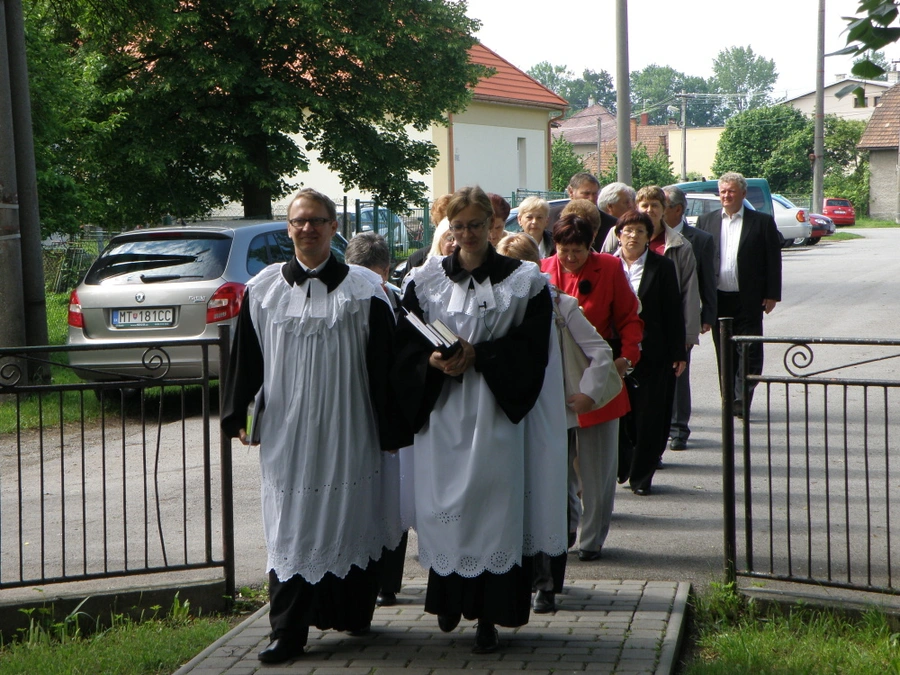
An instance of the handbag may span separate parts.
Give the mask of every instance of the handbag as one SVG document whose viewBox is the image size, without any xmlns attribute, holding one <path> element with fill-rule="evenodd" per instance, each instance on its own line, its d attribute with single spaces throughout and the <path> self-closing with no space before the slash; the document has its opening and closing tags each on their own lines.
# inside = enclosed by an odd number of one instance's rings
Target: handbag
<svg viewBox="0 0 900 675">
<path fill-rule="evenodd" d="M 559 307 L 559 295 L 557 295 L 553 306 L 562 355 L 564 387 L 566 399 L 580 392 L 580 383 L 586 368 L 590 365 L 590 361 L 574 338 Z M 616 397 L 622 389 L 622 380 L 614 366 L 609 369 L 604 386 L 598 400 L 596 400 L 592 410 L 596 410 L 604 406 Z"/>
</svg>

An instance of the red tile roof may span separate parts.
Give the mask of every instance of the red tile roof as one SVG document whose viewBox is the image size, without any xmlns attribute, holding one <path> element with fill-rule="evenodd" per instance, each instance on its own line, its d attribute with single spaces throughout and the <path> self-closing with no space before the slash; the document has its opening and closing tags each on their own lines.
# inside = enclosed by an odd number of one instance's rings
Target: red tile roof
<svg viewBox="0 0 900 675">
<path fill-rule="evenodd" d="M 478 43 L 469 50 L 471 62 L 493 68 L 496 72 L 491 76 L 480 80 L 474 90 L 474 100 L 502 102 L 535 107 L 560 110 L 568 106 L 567 101 L 544 86 L 482 44 Z"/>
<path fill-rule="evenodd" d="M 858 147 L 868 149 L 883 149 L 897 148 L 900 135 L 900 85 L 895 85 L 882 94 L 880 102 L 869 120 L 859 143 Z"/>
<path fill-rule="evenodd" d="M 554 140 L 561 136 L 573 144 L 591 144 L 596 145 L 597 139 L 597 119 L 601 119 L 601 140 L 605 141 L 616 138 L 616 117 L 600 104 L 595 105 L 584 109 L 564 120 L 560 121 L 551 133 Z"/>
</svg>

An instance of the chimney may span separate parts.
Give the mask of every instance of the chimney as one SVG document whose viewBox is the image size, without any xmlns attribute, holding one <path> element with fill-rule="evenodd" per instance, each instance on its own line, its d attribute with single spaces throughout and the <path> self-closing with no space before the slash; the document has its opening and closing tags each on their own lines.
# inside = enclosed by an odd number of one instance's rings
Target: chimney
<svg viewBox="0 0 900 675">
<path fill-rule="evenodd" d="M 900 71 L 895 70 L 891 70 L 886 73 L 887 77 L 887 82 L 891 84 L 897 84 L 900 80 Z"/>
<path fill-rule="evenodd" d="M 839 82 L 840 81 L 844 80 L 846 78 L 846 74 L 844 73 L 839 73 L 835 75 L 835 81 Z"/>
<path fill-rule="evenodd" d="M 648 126 L 649 124 L 649 113 L 645 112 L 642 112 L 640 116 L 640 125 L 643 126 Z"/>
<path fill-rule="evenodd" d="M 588 105 L 589 108 L 594 106 L 596 103 L 595 99 L 593 96 L 589 96 Z"/>
</svg>

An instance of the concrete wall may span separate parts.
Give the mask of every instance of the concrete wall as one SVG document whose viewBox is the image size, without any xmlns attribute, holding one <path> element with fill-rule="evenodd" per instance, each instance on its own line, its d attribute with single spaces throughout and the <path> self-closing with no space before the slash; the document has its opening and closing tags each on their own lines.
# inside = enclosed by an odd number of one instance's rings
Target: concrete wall
<svg viewBox="0 0 900 675">
<path fill-rule="evenodd" d="M 870 167 L 870 192 L 869 215 L 874 218 L 893 220 L 898 217 L 898 180 L 897 176 L 898 154 L 897 149 L 871 150 L 869 159 Z M 864 215 L 857 212 L 857 216 Z"/>
<path fill-rule="evenodd" d="M 687 172 L 696 172 L 707 178 L 713 178 L 711 167 L 714 161 L 718 142 L 725 127 L 710 127 L 706 128 L 687 128 Z M 678 128 L 669 129 L 668 143 L 670 156 L 676 177 L 680 177 L 682 162 L 682 130 Z"/>
</svg>

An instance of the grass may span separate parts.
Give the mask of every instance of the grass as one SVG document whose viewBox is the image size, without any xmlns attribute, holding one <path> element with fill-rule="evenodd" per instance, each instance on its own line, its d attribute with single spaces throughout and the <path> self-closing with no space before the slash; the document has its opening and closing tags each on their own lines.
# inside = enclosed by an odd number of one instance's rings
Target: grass
<svg viewBox="0 0 900 675">
<path fill-rule="evenodd" d="M 857 217 L 855 227 L 862 228 L 898 228 L 900 225 L 892 220 L 884 220 L 865 217 Z"/>
<path fill-rule="evenodd" d="M 59 622 L 31 617 L 31 626 L 20 635 L 18 640 L 0 649 L 0 675 L 19 675 L 23 673 L 39 673 L 43 675 L 93 675 L 97 673 L 108 675 L 156 675 L 171 673 L 228 631 L 232 625 L 231 617 L 192 617 L 187 602 L 180 603 L 177 596 L 168 614 L 162 618 L 155 616 L 143 621 L 134 621 L 122 616 L 112 616 L 111 627 L 87 635 L 81 631 L 78 610 Z"/>
<path fill-rule="evenodd" d="M 714 584 L 710 590 L 694 600 L 697 635 L 694 654 L 683 670 L 684 675 L 732 675 L 736 673 L 752 673 L 756 675 L 820 675 L 831 674 L 852 675 L 900 675 L 900 636 L 892 630 L 889 620 L 883 613 L 872 610 L 857 618 L 852 618 L 835 611 L 815 610 L 799 605 L 789 610 L 771 610 L 764 612 L 734 591 L 733 587 Z"/>
</svg>

